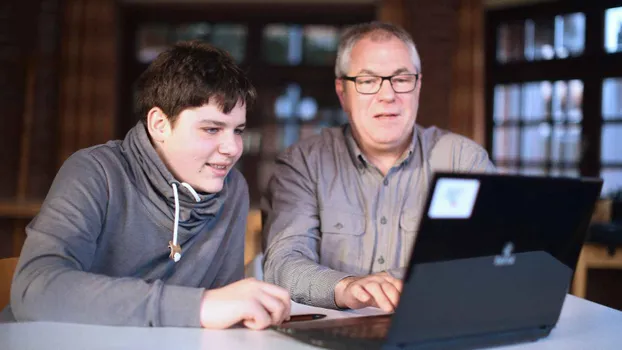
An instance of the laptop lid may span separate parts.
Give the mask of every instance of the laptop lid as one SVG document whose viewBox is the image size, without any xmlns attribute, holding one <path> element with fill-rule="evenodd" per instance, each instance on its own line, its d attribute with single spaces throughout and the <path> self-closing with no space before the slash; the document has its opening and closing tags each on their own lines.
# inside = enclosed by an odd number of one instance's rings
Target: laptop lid
<svg viewBox="0 0 622 350">
<path fill-rule="evenodd" d="M 557 321 L 583 244 L 594 207 L 602 186 L 601 179 L 543 177 L 491 174 L 436 173 L 433 178 L 404 282 L 400 303 L 393 317 L 387 340 L 391 344 L 405 344 L 498 333 L 540 328 L 547 334 Z"/>
</svg>

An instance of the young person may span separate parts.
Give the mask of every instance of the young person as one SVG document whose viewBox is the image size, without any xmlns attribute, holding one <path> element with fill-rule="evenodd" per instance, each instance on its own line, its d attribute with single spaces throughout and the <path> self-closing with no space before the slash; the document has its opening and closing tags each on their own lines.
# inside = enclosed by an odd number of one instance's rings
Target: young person
<svg viewBox="0 0 622 350">
<path fill-rule="evenodd" d="M 241 322 L 249 328 L 258 329 L 280 323 L 289 317 L 290 299 L 286 289 L 252 279 L 243 280 L 243 263 L 246 219 L 249 208 L 248 187 L 242 175 L 234 167 L 242 152 L 242 135 L 246 121 L 246 111 L 256 98 L 255 89 L 228 53 L 204 43 L 189 42 L 179 44 L 158 56 L 137 81 L 135 111 L 141 119 L 122 141 L 113 141 L 75 152 L 61 167 L 38 214 L 27 227 L 27 236 L 12 285 L 11 308 L 16 319 L 137 326 L 167 326 L 225 328 Z"/>
</svg>

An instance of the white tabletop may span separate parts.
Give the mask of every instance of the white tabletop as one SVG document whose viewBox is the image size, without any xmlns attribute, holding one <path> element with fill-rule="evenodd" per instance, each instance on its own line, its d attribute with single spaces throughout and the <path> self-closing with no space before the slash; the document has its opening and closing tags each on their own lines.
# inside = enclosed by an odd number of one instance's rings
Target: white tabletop
<svg viewBox="0 0 622 350">
<path fill-rule="evenodd" d="M 117 327 L 39 322 L 0 324 L 0 349 L 5 350 L 48 349 L 76 350 L 101 349 L 147 349 L 151 350 L 164 349 L 168 350 L 195 349 L 259 349 L 281 350 L 318 349 L 314 347 L 298 342 L 274 331 L 253 331 L 245 329 L 233 329 L 220 331 L 182 328 L 151 328 Z M 547 349 L 581 350 L 588 349 L 622 349 L 622 312 L 572 296 L 568 295 L 558 324 L 548 337 L 536 342 L 496 348 L 505 350 L 516 349 L 542 350 Z M 376 308 L 345 312 L 329 310 L 294 304 L 292 314 L 298 314 L 311 312 L 328 314 L 327 318 L 348 317 L 380 313 Z"/>
</svg>

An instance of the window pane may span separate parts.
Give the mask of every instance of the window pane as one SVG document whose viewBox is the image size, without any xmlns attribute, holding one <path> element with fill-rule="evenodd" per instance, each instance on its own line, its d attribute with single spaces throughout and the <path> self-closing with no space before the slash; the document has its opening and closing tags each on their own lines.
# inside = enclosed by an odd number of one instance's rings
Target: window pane
<svg viewBox="0 0 622 350">
<path fill-rule="evenodd" d="M 575 14 L 560 15 L 555 17 L 555 52 L 558 58 L 565 58 L 571 56 L 577 56 L 583 53 L 585 42 L 585 15 L 582 13 L 573 13 Z"/>
<path fill-rule="evenodd" d="M 279 147 L 279 152 L 284 150 L 298 141 L 300 136 L 300 124 L 287 124 L 279 126 L 279 138 L 280 142 Z"/>
<path fill-rule="evenodd" d="M 580 175 L 578 169 L 574 168 L 569 168 L 565 169 L 559 168 L 553 168 L 555 169 L 551 169 L 550 174 L 552 176 L 575 177 L 579 177 Z"/>
<path fill-rule="evenodd" d="M 604 163 L 622 163 L 622 124 L 605 124 L 602 129 L 601 146 L 601 161 Z"/>
<path fill-rule="evenodd" d="M 546 171 L 544 167 L 542 166 L 540 167 L 525 167 L 521 168 L 520 173 L 520 174 L 525 175 L 539 176 L 546 175 Z"/>
<path fill-rule="evenodd" d="M 300 134 L 300 124 L 296 123 L 269 125 L 264 127 L 262 132 L 263 132 L 261 145 L 262 153 L 264 154 L 275 155 L 299 140 Z"/>
<path fill-rule="evenodd" d="M 516 84 L 512 85 L 496 85 L 494 92 L 494 121 L 496 125 L 511 120 L 517 120 L 520 115 L 520 86 Z"/>
<path fill-rule="evenodd" d="M 500 25 L 497 35 L 497 60 L 501 63 L 522 60 L 524 59 L 523 48 L 524 50 L 524 24 L 520 22 L 513 22 Z"/>
<path fill-rule="evenodd" d="M 497 169 L 498 172 L 502 174 L 515 174 L 519 173 L 517 168 L 516 167 L 506 166 L 498 166 Z"/>
<path fill-rule="evenodd" d="M 552 84 L 546 80 L 542 82 L 536 82 L 523 84 L 522 90 L 521 113 L 522 120 L 529 121 L 546 119 L 549 114 L 552 90 Z"/>
<path fill-rule="evenodd" d="M 238 63 L 243 61 L 245 56 L 247 33 L 247 26 L 236 24 L 219 24 L 213 26 L 213 31 L 210 42 L 215 46 L 228 51 Z"/>
<path fill-rule="evenodd" d="M 555 54 L 553 47 L 554 43 L 554 21 L 551 19 L 544 19 L 532 20 L 530 19 L 525 22 L 525 57 L 528 61 L 537 60 L 549 60 L 554 58 Z"/>
<path fill-rule="evenodd" d="M 579 80 L 572 80 L 568 81 L 557 81 L 553 84 L 554 90 L 552 98 L 552 119 L 556 122 L 560 122 L 567 121 L 573 123 L 580 123 L 582 119 L 582 108 L 583 86 L 583 82 Z"/>
<path fill-rule="evenodd" d="M 266 26 L 263 32 L 262 45 L 262 57 L 269 63 L 279 65 L 298 65 L 302 60 L 302 46 L 303 30 L 301 26 L 291 25 L 293 26 L 274 24 Z"/>
<path fill-rule="evenodd" d="M 188 24 L 182 24 L 178 26 L 175 31 L 175 41 L 181 41 L 196 40 L 207 41 L 209 38 L 211 26 L 207 23 L 190 23 Z"/>
<path fill-rule="evenodd" d="M 518 158 L 518 127 L 495 127 L 493 133 L 493 155 L 495 160 L 512 160 Z"/>
<path fill-rule="evenodd" d="M 330 66 L 335 64 L 339 30 L 335 27 L 329 26 L 306 26 L 304 29 L 304 61 L 309 64 Z"/>
<path fill-rule="evenodd" d="M 618 168 L 603 168 L 601 171 L 601 177 L 604 181 L 602 190 L 600 194 L 606 195 L 614 191 L 622 189 L 622 169 Z"/>
<path fill-rule="evenodd" d="M 558 162 L 566 162 L 577 163 L 580 161 L 581 149 L 581 127 L 576 125 L 566 127 L 561 125 L 557 125 L 553 127 L 551 156 L 551 160 Z"/>
<path fill-rule="evenodd" d="M 607 120 L 619 118 L 622 119 L 622 78 L 611 78 L 603 80 L 603 92 L 602 103 L 603 119 Z"/>
<path fill-rule="evenodd" d="M 160 53 L 167 49 L 170 44 L 174 41 L 172 30 L 167 25 L 161 24 L 147 24 L 138 28 L 136 35 L 136 44 L 137 51 L 136 53 L 138 61 L 142 63 L 149 63 L 155 59 Z"/>
<path fill-rule="evenodd" d="M 545 161 L 549 152 L 549 141 L 551 133 L 551 126 L 547 123 L 542 123 L 538 126 L 527 126 L 522 129 L 521 140 L 521 159 L 524 161 Z"/>
<path fill-rule="evenodd" d="M 607 10 L 605 14 L 605 41 L 604 45 L 607 52 L 610 53 L 618 52 L 622 51 L 622 7 L 618 7 L 616 8 L 612 8 Z"/>
</svg>

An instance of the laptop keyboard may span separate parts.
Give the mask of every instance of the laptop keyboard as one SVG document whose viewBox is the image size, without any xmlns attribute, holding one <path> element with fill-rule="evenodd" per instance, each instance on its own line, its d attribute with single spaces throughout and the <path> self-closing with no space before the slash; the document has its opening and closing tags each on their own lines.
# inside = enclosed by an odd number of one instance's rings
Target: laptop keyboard
<svg viewBox="0 0 622 350">
<path fill-rule="evenodd" d="M 311 333 L 316 335 L 323 334 L 330 337 L 341 338 L 346 338 L 376 340 L 381 340 L 385 338 L 389 329 L 391 319 L 388 317 L 367 317 L 358 319 L 360 322 L 348 325 L 342 325 L 327 327 L 311 327 L 307 328 L 289 327 L 277 327 L 276 330 L 293 336 L 307 333 Z"/>
<path fill-rule="evenodd" d="M 363 323 L 358 325 L 336 327 L 331 329 L 325 329 L 324 331 L 338 337 L 344 337 L 362 339 L 370 339 L 377 340 L 384 339 L 387 335 L 390 324 L 390 318 L 376 318 L 374 319 L 370 319 Z"/>
</svg>

